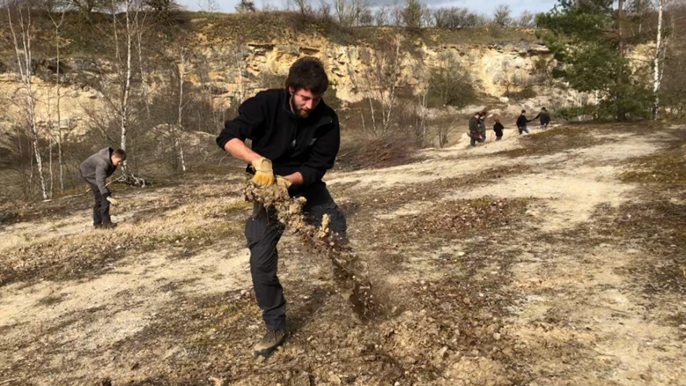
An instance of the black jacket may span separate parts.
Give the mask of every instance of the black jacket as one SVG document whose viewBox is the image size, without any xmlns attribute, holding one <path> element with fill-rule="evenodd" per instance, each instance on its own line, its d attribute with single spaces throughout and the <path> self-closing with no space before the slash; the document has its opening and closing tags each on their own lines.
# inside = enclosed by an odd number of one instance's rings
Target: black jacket
<svg viewBox="0 0 686 386">
<path fill-rule="evenodd" d="M 501 123 L 495 123 L 494 127 L 494 131 L 497 133 L 503 134 L 502 133 L 502 129 L 503 131 L 504 127 Z"/>
<path fill-rule="evenodd" d="M 298 171 L 302 174 L 304 187 L 321 180 L 327 170 L 332 168 L 340 146 L 340 133 L 338 117 L 334 111 L 322 101 L 317 106 L 307 119 L 296 118 L 289 105 L 289 93 L 284 89 L 262 91 L 239 106 L 239 115 L 232 120 L 226 121 L 224 128 L 216 139 L 217 144 L 223 149 L 227 141 L 236 138 L 241 140 L 252 139 L 252 150 L 272 161 L 275 175 L 288 175 Z"/>
<path fill-rule="evenodd" d="M 480 120 L 475 117 L 472 117 L 469 122 L 469 128 L 470 136 L 474 137 L 474 138 L 478 137 L 480 133 L 479 134 L 480 128 L 479 130 Z"/>
<path fill-rule="evenodd" d="M 540 119 L 540 123 L 542 124 L 546 124 L 550 122 L 550 117 L 548 113 L 543 111 L 542 111 L 533 119 Z"/>
<path fill-rule="evenodd" d="M 112 162 L 111 157 L 113 149 L 108 147 L 101 150 L 84 161 L 80 166 L 80 172 L 82 177 L 88 182 L 97 186 L 101 194 L 106 196 L 111 194 L 105 183 L 106 178 L 112 175 L 115 171 L 116 167 Z"/>
<path fill-rule="evenodd" d="M 482 118 L 478 120 L 479 122 L 479 132 L 484 138 L 486 134 L 486 127 L 483 118 Z"/>
<path fill-rule="evenodd" d="M 516 123 L 517 127 L 526 127 L 527 122 L 530 122 L 528 121 L 525 115 L 520 115 L 517 120 Z"/>
</svg>

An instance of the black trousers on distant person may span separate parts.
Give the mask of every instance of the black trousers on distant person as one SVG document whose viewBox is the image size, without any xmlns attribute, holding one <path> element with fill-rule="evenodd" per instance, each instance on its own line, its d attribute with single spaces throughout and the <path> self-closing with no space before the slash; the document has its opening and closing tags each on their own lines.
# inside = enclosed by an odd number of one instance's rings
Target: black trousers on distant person
<svg viewBox="0 0 686 386">
<path fill-rule="evenodd" d="M 111 222 L 110 212 L 110 204 L 108 200 L 107 202 L 106 196 L 102 195 L 97 185 L 93 184 L 86 180 L 90 187 L 94 196 L 95 202 L 93 209 L 93 224 L 98 225 Z"/>
<path fill-rule="evenodd" d="M 284 226 L 277 220 L 274 208 L 266 208 L 260 204 L 254 204 L 253 213 L 248 219 L 245 228 L 245 234 L 250 254 L 250 266 L 255 294 L 258 305 L 263 311 L 263 319 L 268 329 L 273 331 L 283 329 L 286 323 L 286 300 L 283 294 L 283 290 L 277 275 L 278 261 L 277 245 L 284 231 Z M 345 215 L 332 198 L 324 182 L 319 181 L 308 187 L 295 196 L 303 196 L 308 200 L 303 210 L 309 223 L 315 226 L 320 226 L 324 213 L 329 215 L 329 229 L 340 237 L 345 238 L 347 229 Z"/>
</svg>

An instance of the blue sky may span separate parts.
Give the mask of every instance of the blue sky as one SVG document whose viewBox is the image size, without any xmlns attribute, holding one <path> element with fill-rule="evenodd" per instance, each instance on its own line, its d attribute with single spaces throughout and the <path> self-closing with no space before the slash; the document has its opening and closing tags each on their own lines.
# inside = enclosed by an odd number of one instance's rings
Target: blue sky
<svg viewBox="0 0 686 386">
<path fill-rule="evenodd" d="M 430 7 L 444 7 L 457 6 L 467 8 L 474 12 L 486 15 L 491 15 L 495 7 L 501 4 L 505 4 L 509 5 L 515 17 L 527 10 L 534 13 L 549 11 L 557 2 L 557 0 L 458 0 L 423 0 L 422 2 Z M 260 8 L 267 6 L 277 7 L 283 9 L 288 0 L 254 0 L 257 7 Z M 222 12 L 233 12 L 239 0 L 215 0 Z M 207 0 L 179 0 L 180 3 L 190 10 L 198 10 L 200 3 Z M 379 5 L 389 5 L 397 2 L 404 3 L 404 0 L 371 0 L 372 6 Z M 320 0 L 309 0 L 314 7 L 320 4 Z"/>
</svg>

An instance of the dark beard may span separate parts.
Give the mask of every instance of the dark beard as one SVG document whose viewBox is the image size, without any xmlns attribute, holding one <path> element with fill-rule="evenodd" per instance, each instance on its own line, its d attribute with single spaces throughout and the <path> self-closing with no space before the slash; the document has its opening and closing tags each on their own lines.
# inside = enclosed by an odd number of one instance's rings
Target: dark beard
<svg viewBox="0 0 686 386">
<path fill-rule="evenodd" d="M 294 96 L 291 96 L 289 101 L 291 108 L 291 110 L 297 118 L 303 120 L 308 118 L 309 116 L 310 115 L 305 116 L 301 115 L 299 111 L 295 105 L 294 100 Z M 311 111 L 310 114 L 311 116 Z"/>
</svg>

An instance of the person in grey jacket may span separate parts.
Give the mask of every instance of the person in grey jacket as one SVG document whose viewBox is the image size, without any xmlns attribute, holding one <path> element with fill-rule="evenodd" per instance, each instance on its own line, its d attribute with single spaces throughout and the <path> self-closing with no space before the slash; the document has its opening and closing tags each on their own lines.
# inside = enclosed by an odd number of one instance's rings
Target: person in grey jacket
<svg viewBox="0 0 686 386">
<path fill-rule="evenodd" d="M 116 205 L 116 201 L 107 187 L 105 181 L 107 177 L 111 176 L 119 165 L 126 160 L 126 154 L 124 150 L 120 149 L 114 150 L 108 147 L 101 150 L 91 156 L 80 165 L 80 172 L 83 179 L 89 184 L 95 199 L 95 204 L 93 208 L 93 220 L 94 228 L 98 229 L 103 228 L 113 228 L 117 225 L 111 222 L 109 211 L 110 204 Z"/>
</svg>

